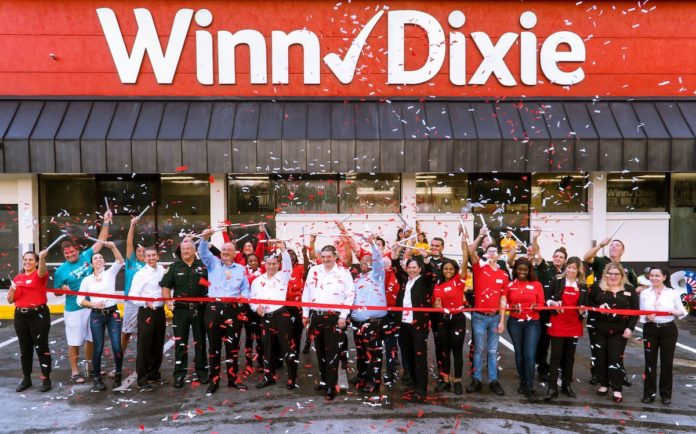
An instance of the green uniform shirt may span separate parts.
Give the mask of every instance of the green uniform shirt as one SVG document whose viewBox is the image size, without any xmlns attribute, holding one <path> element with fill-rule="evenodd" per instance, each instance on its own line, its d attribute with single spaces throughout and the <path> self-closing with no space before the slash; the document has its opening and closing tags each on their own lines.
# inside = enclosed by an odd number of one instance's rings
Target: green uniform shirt
<svg viewBox="0 0 696 434">
<path fill-rule="evenodd" d="M 189 297 L 206 297 L 208 292 L 207 281 L 207 270 L 204 264 L 196 258 L 190 267 L 183 261 L 179 260 L 171 264 L 159 285 L 173 290 L 172 298 Z"/>
</svg>

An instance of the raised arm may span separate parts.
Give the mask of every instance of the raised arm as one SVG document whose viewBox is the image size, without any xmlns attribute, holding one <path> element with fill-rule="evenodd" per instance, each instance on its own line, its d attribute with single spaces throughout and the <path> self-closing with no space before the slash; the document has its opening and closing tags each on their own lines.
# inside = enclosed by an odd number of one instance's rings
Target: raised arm
<svg viewBox="0 0 696 434">
<path fill-rule="evenodd" d="M 469 258 L 469 245 L 468 234 L 466 228 L 462 227 L 461 237 L 462 259 L 462 263 L 460 269 L 460 279 L 465 282 L 467 277 L 467 266 Z"/>
<path fill-rule="evenodd" d="M 311 261 L 315 261 L 316 257 L 316 251 L 315 247 L 316 241 L 317 236 L 315 234 L 311 234 L 310 237 L 309 247 L 308 252 L 309 258 Z"/>
<path fill-rule="evenodd" d="M 38 253 L 39 258 L 39 261 L 37 273 L 39 278 L 42 278 L 48 275 L 48 272 L 46 264 L 46 258 L 48 254 L 48 250 L 43 250 Z"/>
<path fill-rule="evenodd" d="M 480 258 L 476 252 L 481 242 L 488 234 L 488 230 L 486 227 L 482 227 L 478 236 L 474 240 L 468 247 L 469 259 L 473 267 L 478 263 Z"/>
<path fill-rule="evenodd" d="M 126 245 L 126 258 L 130 258 L 135 251 L 134 245 L 134 241 L 135 227 L 139 220 L 140 219 L 136 216 L 131 219 L 129 230 L 127 234 Z"/>
<path fill-rule="evenodd" d="M 292 265 L 292 260 L 287 250 L 285 242 L 279 242 L 278 246 L 281 252 L 282 267 L 281 274 L 281 278 L 284 285 L 286 285 L 290 282 L 292 275 L 293 266 Z"/>
<path fill-rule="evenodd" d="M 541 254 L 539 245 L 538 240 L 541 234 L 540 228 L 536 228 L 532 239 L 532 243 L 531 250 L 528 252 L 531 254 L 533 263 L 538 264 L 543 258 Z"/>
<path fill-rule="evenodd" d="M 98 238 L 101 241 L 107 241 L 109 233 L 109 228 L 112 222 L 112 212 L 108 209 L 104 214 L 103 218 L 103 222 Z M 95 242 L 92 247 L 93 253 L 97 253 L 101 251 L 103 244 L 102 242 Z"/>
<path fill-rule="evenodd" d="M 203 231 L 201 240 L 198 247 L 198 253 L 199 257 L 206 267 L 211 271 L 216 268 L 219 263 L 218 259 L 210 252 L 209 245 L 209 241 L 211 236 L 213 232 L 210 228 Z"/>
<path fill-rule="evenodd" d="M 114 242 L 107 242 L 106 241 L 105 246 L 111 250 L 114 256 L 116 262 L 122 264 L 124 263 L 124 259 Z"/>
<path fill-rule="evenodd" d="M 583 258 L 584 261 L 590 264 L 594 263 L 594 259 L 598 252 L 603 248 L 608 245 L 611 240 L 609 238 L 605 238 L 597 245 L 588 250 L 585 254 Z"/>
</svg>

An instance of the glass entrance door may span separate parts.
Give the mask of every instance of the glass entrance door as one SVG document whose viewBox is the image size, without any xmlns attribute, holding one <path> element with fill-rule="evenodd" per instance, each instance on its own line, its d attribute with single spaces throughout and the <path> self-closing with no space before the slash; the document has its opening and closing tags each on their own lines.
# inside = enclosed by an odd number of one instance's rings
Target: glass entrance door
<svg viewBox="0 0 696 434">
<path fill-rule="evenodd" d="M 696 258 L 696 225 L 696 173 L 673 173 L 671 177 L 670 237 L 670 258 L 677 259 L 687 259 Z"/>
</svg>

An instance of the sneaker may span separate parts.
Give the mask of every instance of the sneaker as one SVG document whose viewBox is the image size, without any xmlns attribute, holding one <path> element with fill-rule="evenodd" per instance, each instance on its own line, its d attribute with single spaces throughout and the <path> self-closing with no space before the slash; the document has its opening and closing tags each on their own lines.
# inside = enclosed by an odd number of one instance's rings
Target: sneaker
<svg viewBox="0 0 696 434">
<path fill-rule="evenodd" d="M 142 382 L 139 382 L 138 384 L 140 392 L 151 392 L 155 390 L 153 386 L 148 382 L 146 381 Z"/>
<path fill-rule="evenodd" d="M 113 380 L 113 388 L 115 389 L 121 387 L 122 383 L 122 374 L 120 373 L 115 373 Z"/>
<path fill-rule="evenodd" d="M 436 392 L 439 393 L 446 391 L 450 391 L 451 387 L 451 385 L 449 381 L 447 381 L 439 380 L 435 389 Z"/>
<path fill-rule="evenodd" d="M 533 402 L 532 403 L 540 401 L 536 391 L 533 389 L 526 391 L 526 396 L 529 402 Z"/>
<path fill-rule="evenodd" d="M 482 390 L 482 384 L 479 380 L 473 379 L 472 379 L 471 383 L 467 386 L 466 391 L 468 393 L 478 392 Z"/>
<path fill-rule="evenodd" d="M 96 391 L 105 391 L 107 388 L 103 381 L 101 377 L 95 377 L 94 380 L 93 390 Z"/>
<path fill-rule="evenodd" d="M 489 385 L 490 390 L 496 394 L 500 396 L 504 395 L 505 393 L 502 387 L 498 381 L 491 381 Z"/>
<path fill-rule="evenodd" d="M 31 387 L 32 387 L 32 382 L 30 377 L 29 376 L 25 376 L 17 387 L 15 392 L 22 392 L 26 390 Z"/>
</svg>

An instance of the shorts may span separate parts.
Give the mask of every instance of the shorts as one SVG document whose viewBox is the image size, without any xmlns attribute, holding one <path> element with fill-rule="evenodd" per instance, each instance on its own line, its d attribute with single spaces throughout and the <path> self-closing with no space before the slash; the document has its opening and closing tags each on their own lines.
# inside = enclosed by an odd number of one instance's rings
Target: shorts
<svg viewBox="0 0 696 434">
<path fill-rule="evenodd" d="M 137 333 L 137 321 L 138 311 L 139 307 L 130 301 L 126 300 L 124 303 L 124 311 L 122 323 L 122 333 L 129 334 Z"/>
<path fill-rule="evenodd" d="M 84 308 L 76 311 L 65 311 L 64 316 L 67 344 L 69 346 L 81 346 L 87 341 L 92 342 L 92 337 L 89 322 L 90 319 L 91 309 Z"/>
</svg>

